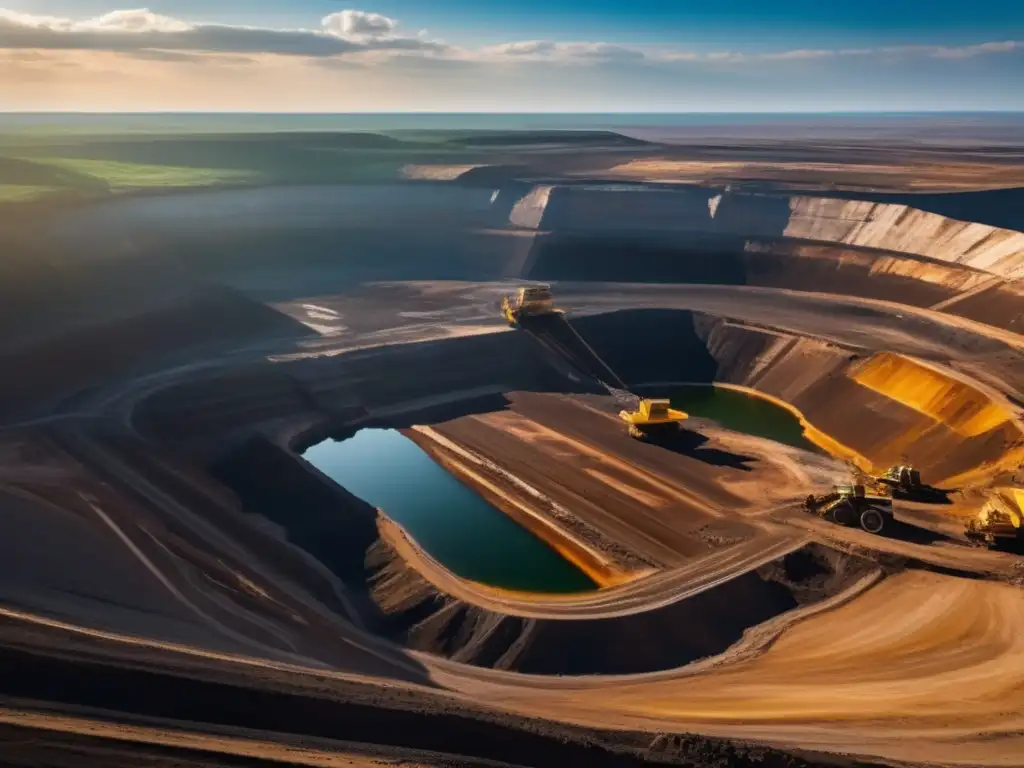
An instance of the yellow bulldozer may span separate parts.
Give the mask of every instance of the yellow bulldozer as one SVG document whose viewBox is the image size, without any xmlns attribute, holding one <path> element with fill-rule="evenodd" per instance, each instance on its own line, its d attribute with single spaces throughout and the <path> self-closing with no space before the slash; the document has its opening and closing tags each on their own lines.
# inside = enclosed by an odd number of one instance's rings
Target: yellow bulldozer
<svg viewBox="0 0 1024 768">
<path fill-rule="evenodd" d="M 977 516 L 968 522 L 965 531 L 967 538 L 973 543 L 991 548 L 1010 549 L 1020 549 L 1024 536 L 1024 489 L 1012 487 L 1000 487 L 994 489 Z"/>
<path fill-rule="evenodd" d="M 554 308 L 553 295 L 549 285 L 534 285 L 521 287 L 515 296 L 510 297 L 506 296 L 502 299 L 501 310 L 502 314 L 511 327 L 518 327 L 522 317 L 546 315 L 562 312 Z"/>
<path fill-rule="evenodd" d="M 689 418 L 685 412 L 671 408 L 669 399 L 640 399 L 636 409 L 631 411 L 624 410 L 619 412 L 619 417 L 629 425 L 629 435 L 639 440 L 654 441 L 664 439 L 674 434 L 679 430 L 681 422 Z"/>
</svg>

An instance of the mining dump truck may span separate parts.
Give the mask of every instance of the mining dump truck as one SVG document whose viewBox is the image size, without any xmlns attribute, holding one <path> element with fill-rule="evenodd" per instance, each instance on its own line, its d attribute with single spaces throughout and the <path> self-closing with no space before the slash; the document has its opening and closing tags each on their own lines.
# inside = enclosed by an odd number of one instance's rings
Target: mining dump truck
<svg viewBox="0 0 1024 768">
<path fill-rule="evenodd" d="M 836 485 L 830 493 L 820 496 L 808 496 L 805 502 L 805 508 L 812 513 L 837 524 L 849 527 L 858 526 L 870 533 L 879 534 L 893 521 L 893 510 L 892 499 L 887 496 L 867 493 L 865 486 L 861 484 Z"/>
<path fill-rule="evenodd" d="M 504 297 L 501 306 L 502 314 L 511 327 L 518 327 L 522 317 L 549 315 L 561 312 L 554 308 L 553 295 L 549 285 L 522 286 L 514 297 Z"/>
<path fill-rule="evenodd" d="M 669 399 L 641 399 L 636 410 L 629 411 L 625 410 L 619 412 L 619 417 L 629 425 L 629 435 L 637 439 L 652 441 L 656 441 L 670 436 L 678 431 L 681 422 L 689 418 L 685 412 L 671 409 Z"/>
<path fill-rule="evenodd" d="M 977 517 L 969 521 L 966 527 L 965 534 L 969 541 L 975 544 L 992 548 L 1018 550 L 1021 546 L 1024 535 L 1022 527 L 1024 523 L 1024 490 L 1015 488 L 996 488 Z"/>
</svg>

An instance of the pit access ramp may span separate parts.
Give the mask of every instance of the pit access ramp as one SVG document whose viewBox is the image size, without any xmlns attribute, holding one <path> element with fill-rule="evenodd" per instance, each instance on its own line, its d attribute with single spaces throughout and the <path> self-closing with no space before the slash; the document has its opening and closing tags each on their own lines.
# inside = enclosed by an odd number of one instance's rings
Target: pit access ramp
<svg viewBox="0 0 1024 768">
<path fill-rule="evenodd" d="M 627 386 L 571 325 L 562 313 L 549 313 L 532 316 L 525 316 L 520 319 L 520 327 L 529 333 L 543 346 L 583 374 L 595 380 L 618 401 L 626 406 L 634 407 L 638 401 L 638 397 L 630 393 Z"/>
</svg>

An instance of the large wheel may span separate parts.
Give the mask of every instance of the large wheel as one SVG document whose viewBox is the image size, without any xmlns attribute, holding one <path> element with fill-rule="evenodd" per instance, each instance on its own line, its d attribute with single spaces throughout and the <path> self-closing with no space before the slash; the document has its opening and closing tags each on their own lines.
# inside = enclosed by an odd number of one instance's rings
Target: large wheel
<svg viewBox="0 0 1024 768">
<path fill-rule="evenodd" d="M 885 526 L 885 516 L 881 511 L 874 507 L 870 507 L 862 511 L 860 518 L 860 524 L 861 528 L 870 533 L 879 535 Z"/>
<path fill-rule="evenodd" d="M 829 513 L 834 523 L 845 526 L 852 526 L 856 524 L 857 520 L 856 510 L 851 502 L 847 500 L 836 505 Z"/>
</svg>

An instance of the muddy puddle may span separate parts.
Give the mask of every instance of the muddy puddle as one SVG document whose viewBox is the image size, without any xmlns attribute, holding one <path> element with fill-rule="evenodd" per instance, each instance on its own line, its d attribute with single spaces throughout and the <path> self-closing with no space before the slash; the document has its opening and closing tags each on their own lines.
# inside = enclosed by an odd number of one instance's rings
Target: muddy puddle
<svg viewBox="0 0 1024 768">
<path fill-rule="evenodd" d="M 364 429 L 344 441 L 326 440 L 304 451 L 303 457 L 340 485 L 400 523 L 424 550 L 460 577 L 502 588 L 551 593 L 581 592 L 597 588 L 590 578 L 562 556 L 448 473 L 411 441 L 393 429 Z"/>
</svg>

